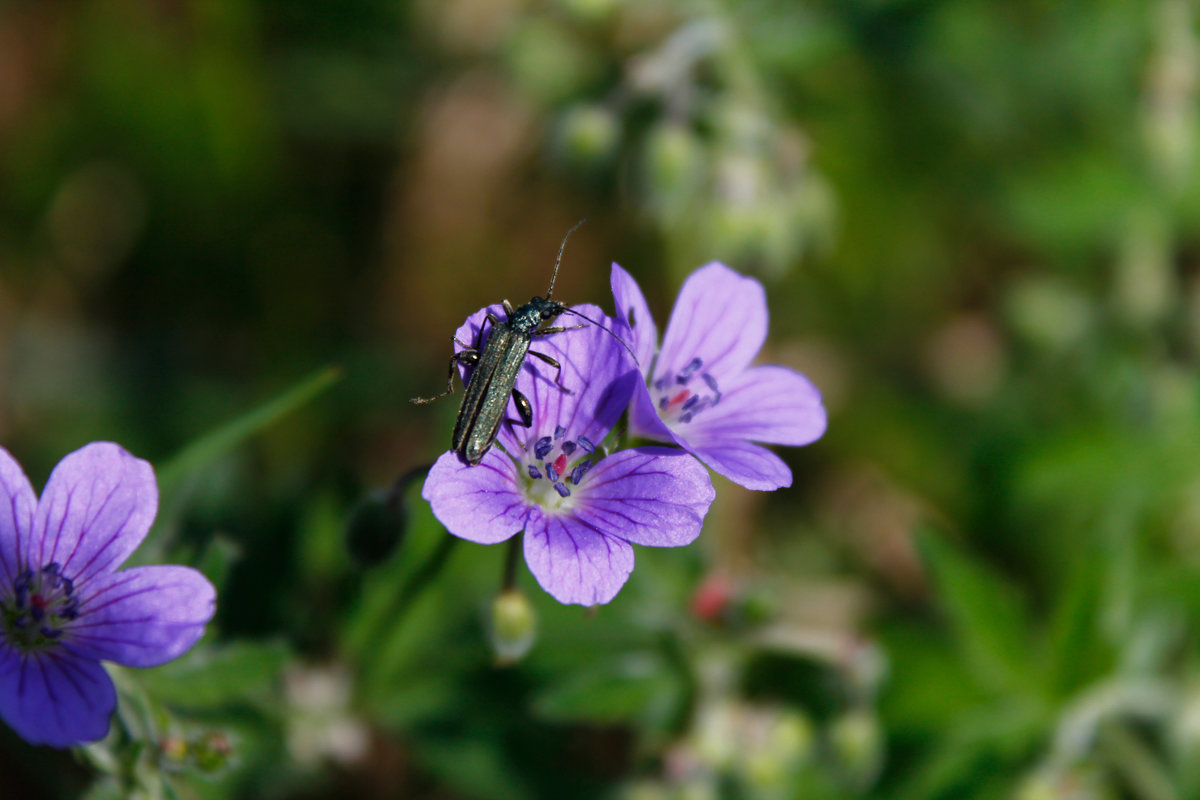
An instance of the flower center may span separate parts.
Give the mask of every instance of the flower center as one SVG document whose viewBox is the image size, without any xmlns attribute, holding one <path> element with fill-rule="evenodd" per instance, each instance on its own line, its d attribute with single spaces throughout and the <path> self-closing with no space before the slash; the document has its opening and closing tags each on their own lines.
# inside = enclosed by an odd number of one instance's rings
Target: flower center
<svg viewBox="0 0 1200 800">
<path fill-rule="evenodd" d="M 709 408 L 717 405 L 722 396 L 715 378 L 707 372 L 700 372 L 704 362 L 699 358 L 694 356 L 683 369 L 673 374 L 669 372 L 658 377 L 652 384 L 652 394 L 655 398 L 661 419 L 670 426 L 676 423 L 685 424 L 691 422 L 696 415 Z M 701 380 L 703 387 L 692 381 L 697 375 Z M 705 394 L 704 387 L 708 390 Z"/>
<path fill-rule="evenodd" d="M 0 600 L 0 631 L 8 641 L 26 650 L 44 648 L 60 638 L 66 624 L 78 616 L 79 599 L 75 594 L 73 581 L 61 573 L 59 564 L 51 561 L 36 572 L 28 568 L 18 576 L 13 585 L 12 595 Z"/>
<path fill-rule="evenodd" d="M 531 452 L 527 451 L 525 465 L 529 480 L 526 484 L 526 494 L 532 500 L 547 509 L 556 509 L 562 507 L 571 495 L 571 485 L 577 486 L 593 464 L 591 457 L 597 447 L 585 436 L 580 436 L 575 440 L 565 438 L 566 430 L 558 425 L 553 436 L 544 436 L 535 442 Z"/>
</svg>

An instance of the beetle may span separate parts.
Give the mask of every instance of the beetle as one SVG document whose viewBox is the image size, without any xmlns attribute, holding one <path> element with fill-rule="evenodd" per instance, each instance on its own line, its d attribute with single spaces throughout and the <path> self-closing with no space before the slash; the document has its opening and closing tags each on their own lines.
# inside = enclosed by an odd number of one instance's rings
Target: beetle
<svg viewBox="0 0 1200 800">
<path fill-rule="evenodd" d="M 516 380 L 527 356 L 533 355 L 556 369 L 555 382 L 564 392 L 572 393 L 561 381 L 562 366 L 554 357 L 529 349 L 534 336 L 544 336 L 582 327 L 540 326 L 564 313 L 574 314 L 609 332 L 633 355 L 626 343 L 602 325 L 552 299 L 553 289 L 567 239 L 585 220 L 581 220 L 568 230 L 560 245 L 549 287 L 544 297 L 536 296 L 515 310 L 507 299 L 502 302 L 507 318 L 502 321 L 489 311 L 485 319 L 491 326 L 486 346 L 469 347 L 454 340 L 465 348 L 451 355 L 446 391 L 434 397 L 416 397 L 409 401 L 415 404 L 430 403 L 453 392 L 455 368 L 460 363 L 475 368 L 466 383 L 464 397 L 457 416 L 452 438 L 452 448 L 467 465 L 477 465 L 494 443 L 505 414 L 509 396 L 513 398 L 520 420 L 509 419 L 510 424 L 520 423 L 525 428 L 533 425 L 533 409 L 527 398 L 515 388 Z M 482 325 L 478 341 L 483 339 Z"/>
</svg>

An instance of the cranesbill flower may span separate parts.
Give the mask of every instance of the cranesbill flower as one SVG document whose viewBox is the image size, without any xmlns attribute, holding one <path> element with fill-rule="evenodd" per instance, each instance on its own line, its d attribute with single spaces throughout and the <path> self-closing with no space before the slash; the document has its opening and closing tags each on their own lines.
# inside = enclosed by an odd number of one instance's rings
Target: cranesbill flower
<svg viewBox="0 0 1200 800">
<path fill-rule="evenodd" d="M 603 329 L 587 323 L 581 328 L 534 339 L 533 348 L 556 359 L 562 366 L 561 380 L 571 394 L 554 384 L 554 368 L 528 358 L 515 387 L 528 398 L 533 410 L 533 427 L 502 425 L 496 443 L 476 466 L 467 466 L 452 452 L 443 453 L 431 470 L 422 491 L 434 514 L 452 534 L 482 544 L 500 543 L 523 531 L 525 560 L 540 585 L 559 602 L 589 605 L 608 603 L 625 583 L 633 567 L 633 544 L 666 547 L 686 545 L 695 539 L 715 494 L 706 469 L 691 456 L 674 448 L 641 447 L 606 454 L 601 444 L 625 409 L 639 376 L 623 346 Z M 456 332 L 460 342 L 475 342 L 487 309 L 481 309 Z M 594 306 L 580 306 L 579 311 L 611 328 L 614 322 Z"/>
<path fill-rule="evenodd" d="M 112 443 L 98 441 L 68 455 L 55 467 L 39 500 L 18 463 L 0 447 L 0 716 L 29 743 L 65 747 L 104 737 L 117 700 L 113 683 L 100 663 L 101 659 L 132 667 L 151 667 L 170 661 L 189 649 L 199 638 L 214 612 L 215 589 L 197 570 L 180 566 L 146 566 L 117 570 L 147 534 L 157 512 L 157 486 L 151 466 Z"/>
<path fill-rule="evenodd" d="M 791 471 L 781 459 L 755 442 L 803 446 L 821 437 L 827 425 L 820 393 L 805 376 L 789 368 L 772 365 L 750 366 L 766 339 L 768 315 L 762 284 L 715 262 L 696 270 L 684 283 L 669 320 L 661 348 L 657 348 L 657 330 L 641 290 L 627 271 L 613 263 L 612 282 L 620 333 L 629 337 L 645 378 L 632 396 L 629 432 L 654 440 L 672 442 L 692 453 L 718 473 L 749 489 L 771 490 L 791 485 Z"/>
</svg>

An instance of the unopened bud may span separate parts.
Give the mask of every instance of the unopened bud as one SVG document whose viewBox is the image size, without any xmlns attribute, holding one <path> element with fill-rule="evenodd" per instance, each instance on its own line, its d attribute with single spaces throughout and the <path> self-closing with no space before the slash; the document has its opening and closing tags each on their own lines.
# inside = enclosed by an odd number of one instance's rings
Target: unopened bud
<svg viewBox="0 0 1200 800">
<path fill-rule="evenodd" d="M 403 540 L 408 525 L 408 511 L 405 494 L 409 486 L 417 480 L 423 480 L 428 473 L 431 465 L 424 465 L 413 469 L 400 476 L 389 488 L 372 491 L 360 500 L 351 512 L 347 523 L 346 538 L 347 547 L 353 557 L 364 567 L 373 566 L 388 558 L 395 549 Z"/>
<path fill-rule="evenodd" d="M 528 599 L 523 593 L 515 589 L 509 589 L 498 595 L 493 602 L 491 620 L 491 640 L 498 664 L 507 665 L 520 661 L 528 652 L 536 640 L 537 630 L 537 620 L 536 613 Z"/>
<path fill-rule="evenodd" d="M 872 712 L 865 710 L 853 710 L 834 720 L 829 728 L 829 738 L 832 750 L 846 776 L 854 786 L 864 788 L 873 783 L 883 764 L 884 748 L 883 733 L 878 720 Z"/>
<path fill-rule="evenodd" d="M 164 756 L 170 760 L 179 762 L 184 760 L 188 754 L 188 742 L 183 737 L 177 736 L 167 736 L 162 739 L 160 743 L 160 748 Z"/>
<path fill-rule="evenodd" d="M 618 121 L 609 109 L 596 105 L 582 105 L 569 110 L 564 116 L 561 123 L 561 143 L 565 157 L 573 164 L 582 167 L 594 166 L 607 161 L 615 149 L 620 135 Z"/>
<path fill-rule="evenodd" d="M 192 744 L 192 754 L 196 764 L 203 771 L 212 772 L 222 768 L 226 765 L 233 750 L 231 742 L 225 734 L 218 731 L 212 731 L 206 734 Z"/>
</svg>

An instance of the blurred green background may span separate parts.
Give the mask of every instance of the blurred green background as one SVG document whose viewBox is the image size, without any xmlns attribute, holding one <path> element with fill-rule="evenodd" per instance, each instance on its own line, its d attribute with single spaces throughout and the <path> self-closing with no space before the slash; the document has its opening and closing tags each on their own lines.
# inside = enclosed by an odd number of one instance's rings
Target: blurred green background
<svg viewBox="0 0 1200 800">
<path fill-rule="evenodd" d="M 145 556 L 199 564 L 220 586 L 218 617 L 202 647 L 159 670 L 119 672 L 123 708 L 110 739 L 78 755 L 35 749 L 0 729 L 0 795 L 40 798 L 757 798 L 1200 798 L 1200 381 L 1200 194 L 1197 6 L 1188 0 L 1061 2 L 562 0 L 11 0 L 0 5 L 0 439 L 40 487 L 59 457 L 93 439 L 114 439 L 159 468 L 164 507 Z M 402 542 L 373 497 L 445 449 L 456 401 L 415 408 L 406 399 L 439 389 L 454 327 L 481 305 L 543 292 L 561 234 L 587 216 L 567 251 L 555 296 L 610 306 L 609 263 L 617 260 L 641 283 L 662 326 L 683 277 L 718 258 L 767 284 L 773 326 L 764 359 L 804 370 L 824 392 L 831 428 L 814 446 L 785 451 L 796 485 L 767 495 L 722 482 L 700 542 L 686 550 L 638 551 L 635 574 L 613 603 L 592 612 L 553 603 L 522 568 L 518 580 L 538 618 L 538 640 L 524 662 L 498 669 L 486 632 L 504 548 L 451 546 L 419 497 L 419 481 L 391 495 L 408 514 Z"/>
</svg>

